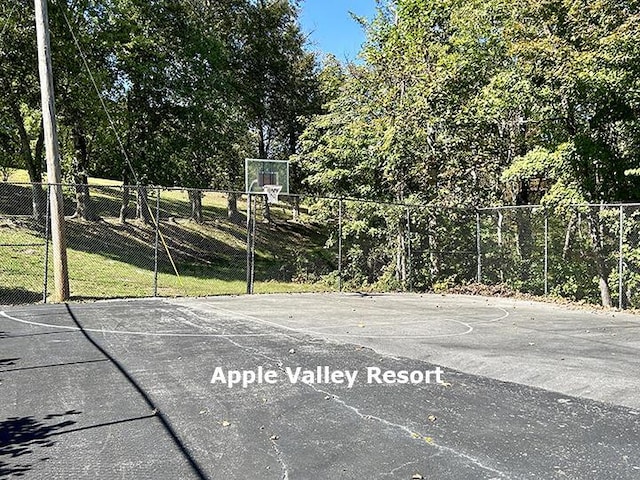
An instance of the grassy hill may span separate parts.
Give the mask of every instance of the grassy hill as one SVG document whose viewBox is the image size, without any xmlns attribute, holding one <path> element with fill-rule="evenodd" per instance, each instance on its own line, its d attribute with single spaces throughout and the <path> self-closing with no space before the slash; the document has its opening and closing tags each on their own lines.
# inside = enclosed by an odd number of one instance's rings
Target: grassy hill
<svg viewBox="0 0 640 480">
<path fill-rule="evenodd" d="M 74 189 L 65 187 L 65 205 L 71 292 L 74 299 L 117 298 L 151 296 L 154 292 L 154 265 L 158 264 L 157 293 L 162 296 L 194 296 L 224 294 L 240 294 L 246 292 L 246 220 L 244 199 L 239 200 L 240 217 L 233 221 L 227 218 L 226 194 L 207 191 L 202 198 L 204 221 L 197 223 L 189 219 L 191 211 L 187 192 L 182 190 L 165 190 L 160 193 L 160 233 L 157 259 L 155 255 L 155 227 L 138 220 L 119 221 L 122 186 L 117 182 L 91 178 L 91 195 L 94 208 L 100 219 L 94 222 L 71 218 L 75 204 Z M 255 292 L 292 292 L 325 290 L 329 288 L 317 274 L 334 270 L 335 256 L 324 248 L 327 234 L 322 227 L 313 224 L 303 210 L 300 221 L 292 223 L 290 208 L 284 204 L 272 208 L 273 223 L 262 223 L 259 212 L 256 230 L 255 274 Z M 44 223 L 35 221 L 31 216 L 31 188 L 27 185 L 0 183 L 0 304 L 37 301 L 41 299 L 44 282 Z M 27 180 L 25 172 L 15 171 L 9 181 L 18 182 Z M 156 200 L 153 191 L 148 200 L 155 212 Z M 135 207 L 133 194 L 128 218 L 133 217 Z"/>
</svg>

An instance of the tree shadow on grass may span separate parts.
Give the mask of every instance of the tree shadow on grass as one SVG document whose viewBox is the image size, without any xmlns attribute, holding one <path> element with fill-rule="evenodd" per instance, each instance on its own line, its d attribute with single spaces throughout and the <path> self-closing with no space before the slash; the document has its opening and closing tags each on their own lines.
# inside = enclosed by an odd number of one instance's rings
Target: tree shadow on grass
<svg viewBox="0 0 640 480">
<path fill-rule="evenodd" d="M 121 225 L 117 218 L 118 188 L 105 187 L 99 190 L 101 197 L 97 198 L 97 213 L 103 217 L 101 221 L 89 222 L 78 219 L 67 219 L 67 241 L 69 249 L 96 256 L 94 257 L 80 256 L 70 253 L 69 268 L 79 278 L 99 281 L 103 278 L 129 278 L 136 273 L 129 270 L 119 271 L 115 262 L 128 265 L 146 272 L 153 272 L 155 261 L 155 227 L 133 220 Z M 196 224 L 183 218 L 160 221 L 162 235 L 158 255 L 159 273 L 173 274 L 172 260 L 181 274 L 202 279 L 239 280 L 246 278 L 246 232 L 244 222 L 239 224 L 225 218 L 223 208 L 211 207 L 210 216 L 203 224 Z M 310 268 L 315 263 L 324 264 L 322 251 L 327 238 L 321 227 L 291 223 L 279 219 L 268 226 L 258 225 L 256 242 L 257 252 L 256 278 L 275 279 L 286 279 L 299 269 L 298 265 L 304 257 L 314 258 L 314 262 L 304 261 Z M 0 286 L 0 304 L 34 303 L 41 300 L 40 293 L 24 291 L 2 291 Z M 42 225 L 22 219 L 20 224 L 13 218 L 8 228 L 15 229 L 16 235 L 23 230 L 41 233 Z M 24 203 L 30 198 L 29 188 L 16 186 L 21 189 Z M 168 201 L 180 203 L 179 212 L 186 211 L 187 201 L 184 205 L 178 200 Z M 171 255 L 170 260 L 164 248 L 165 242 Z M 66 213 L 73 211 L 65 205 Z"/>
<path fill-rule="evenodd" d="M 32 208 L 32 190 L 30 185 L 15 185 L 2 182 L 4 183 L 0 183 L 0 214 L 5 215 L 30 215 L 33 213 Z"/>
<path fill-rule="evenodd" d="M 85 222 L 75 220 L 67 222 L 68 245 L 70 249 L 98 255 L 110 260 L 134 266 L 142 270 L 153 271 L 154 261 L 155 230 L 153 226 L 133 221 L 124 225 L 114 221 L 104 222 Z M 162 239 L 159 243 L 159 267 L 161 273 L 171 273 L 172 269 L 165 250 L 165 243 L 180 272 L 182 265 L 201 265 L 202 278 L 215 278 L 219 266 L 225 266 L 246 255 L 244 245 L 230 245 L 215 237 L 215 231 L 203 232 L 190 228 L 189 222 L 161 222 Z M 94 262 L 93 268 L 105 268 L 105 266 Z M 70 259 L 70 269 L 74 265 Z"/>
<path fill-rule="evenodd" d="M 56 443 L 48 439 L 61 429 L 74 425 L 76 421 L 64 420 L 54 423 L 56 419 L 82 413 L 74 410 L 70 410 L 63 413 L 47 415 L 41 422 L 32 416 L 22 417 L 10 417 L 0 422 L 0 478 L 17 477 L 24 476 L 32 468 L 34 461 L 33 457 L 26 456 L 39 453 L 38 449 L 51 447 Z M 45 461 L 49 458 L 44 455 L 36 461 Z"/>
<path fill-rule="evenodd" d="M 133 265 L 139 268 L 148 270 L 153 268 L 154 250 L 154 233 L 151 227 L 129 223 L 85 222 L 77 220 L 70 220 L 66 222 L 67 228 L 67 242 L 70 249 L 99 255 L 109 259 Z"/>
<path fill-rule="evenodd" d="M 206 231 L 199 230 L 202 226 L 195 226 L 188 223 L 168 223 L 163 222 L 160 227 L 170 249 L 177 254 L 178 259 L 187 262 L 196 262 L 211 265 L 226 263 L 230 260 L 240 257 L 246 253 L 246 247 L 242 243 L 246 240 L 243 236 L 236 244 L 232 245 L 214 237 L 211 233 L 228 232 L 217 224 Z"/>
<path fill-rule="evenodd" d="M 36 303 L 42 301 L 42 292 L 39 292 L 28 290 L 21 288 L 12 288 L 0 286 L 0 305 L 12 305 Z"/>
</svg>

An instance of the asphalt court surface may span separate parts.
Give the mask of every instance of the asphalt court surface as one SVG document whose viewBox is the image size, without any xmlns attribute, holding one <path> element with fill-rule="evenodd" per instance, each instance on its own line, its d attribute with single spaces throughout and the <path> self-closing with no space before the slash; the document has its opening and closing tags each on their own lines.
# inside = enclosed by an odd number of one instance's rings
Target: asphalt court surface
<svg viewBox="0 0 640 480">
<path fill-rule="evenodd" d="M 0 307 L 0 478 L 335 479 L 391 478 L 462 479 L 640 479 L 640 318 L 624 313 L 587 311 L 531 302 L 463 296 L 413 295 L 308 294 L 117 301 L 83 304 Z M 368 380 L 367 372 L 435 372 L 440 366 L 442 383 L 380 383 Z M 273 372 L 275 381 L 245 386 L 211 382 L 215 372 Z M 358 372 L 353 384 L 327 382 L 322 372 Z M 290 371 L 318 372 L 314 383 L 292 382 Z"/>
</svg>

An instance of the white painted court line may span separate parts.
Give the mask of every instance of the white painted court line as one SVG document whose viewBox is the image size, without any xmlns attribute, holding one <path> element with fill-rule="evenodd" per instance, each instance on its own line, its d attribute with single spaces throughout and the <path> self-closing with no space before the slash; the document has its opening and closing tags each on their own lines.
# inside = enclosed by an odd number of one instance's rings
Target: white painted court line
<svg viewBox="0 0 640 480">
<path fill-rule="evenodd" d="M 79 331 L 83 330 L 87 332 L 98 333 L 124 335 L 149 336 L 156 337 L 211 337 L 215 338 L 238 337 L 256 337 L 273 336 L 273 333 L 237 334 L 219 334 L 167 332 L 152 332 L 140 331 L 118 330 L 105 329 L 85 328 L 80 328 L 72 326 L 57 325 L 31 321 L 11 316 L 4 311 L 0 311 L 0 316 L 4 317 L 12 321 L 24 324 L 49 328 L 66 330 Z"/>
<path fill-rule="evenodd" d="M 415 325 L 423 325 L 433 321 L 432 318 L 428 320 L 415 320 L 403 322 L 379 322 L 365 321 L 356 323 L 342 324 L 324 325 L 320 327 L 314 327 L 314 330 L 323 330 L 327 329 L 348 327 L 353 328 L 360 327 L 363 323 L 368 327 L 400 326 Z M 486 308 L 493 308 L 501 310 L 505 313 L 497 318 L 489 320 L 484 320 L 476 322 L 468 322 L 472 325 L 478 325 L 492 323 L 502 320 L 510 315 L 508 312 L 500 307 L 483 307 Z M 435 320 L 453 321 L 457 321 L 459 320 L 444 317 L 440 317 Z"/>
<path fill-rule="evenodd" d="M 405 339 L 416 338 L 420 339 L 456 337 L 471 334 L 475 328 L 470 324 L 459 320 L 448 318 L 438 319 L 447 322 L 452 322 L 467 328 L 462 332 L 428 335 L 421 335 L 409 334 L 405 335 L 381 334 L 372 335 L 359 333 L 336 333 L 318 331 L 329 327 L 305 328 L 296 328 L 263 319 L 224 308 L 209 302 L 202 302 L 208 307 L 228 314 L 234 317 L 239 317 L 257 323 L 289 331 L 308 335 L 353 338 L 376 338 Z M 272 336 L 278 333 L 250 333 L 228 334 L 196 333 L 166 332 L 158 332 L 86 328 L 82 328 L 87 332 L 107 334 L 140 336 L 159 337 L 207 338 L 254 337 L 261 337 Z M 4 311 L 0 311 L 0 316 L 16 322 L 29 325 L 63 330 L 80 331 L 80 328 L 73 326 L 58 325 L 22 319 L 9 315 Z M 385 324 L 372 324 L 371 326 L 424 325 L 433 320 L 410 322 L 389 322 Z M 503 310 L 503 315 L 494 319 L 475 323 L 474 325 L 497 322 L 507 317 L 509 313 L 500 307 L 488 307 Z M 357 328 L 357 325 L 336 325 L 335 328 Z"/>
<path fill-rule="evenodd" d="M 296 328 L 270 321 L 259 318 L 255 316 L 233 311 L 209 302 L 201 302 L 205 305 L 213 309 L 239 316 L 248 320 L 299 333 L 311 335 L 322 336 L 352 338 L 378 338 L 401 339 L 407 339 L 416 338 L 420 339 L 435 338 L 444 338 L 461 336 L 470 334 L 474 331 L 474 327 L 468 323 L 454 319 L 442 319 L 442 320 L 456 323 L 467 328 L 464 332 L 446 334 L 426 335 L 392 335 L 394 334 L 387 335 L 381 334 L 375 335 L 343 333 L 320 332 L 318 328 Z M 496 322 L 505 318 L 510 314 L 507 311 L 499 307 L 488 307 L 500 309 L 505 313 L 499 317 L 478 323 L 491 323 Z M 376 307 L 380 309 L 384 309 L 384 307 Z M 431 321 L 425 320 L 424 323 Z"/>
</svg>

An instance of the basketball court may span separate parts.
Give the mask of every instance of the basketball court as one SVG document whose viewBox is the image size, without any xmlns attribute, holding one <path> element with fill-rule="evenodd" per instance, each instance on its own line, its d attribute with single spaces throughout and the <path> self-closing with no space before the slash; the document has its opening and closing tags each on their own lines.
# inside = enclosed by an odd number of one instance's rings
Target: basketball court
<svg viewBox="0 0 640 480">
<path fill-rule="evenodd" d="M 590 311 L 523 301 L 477 297 L 406 294 L 304 294 L 94 302 L 83 304 L 0 307 L 0 478 L 49 478 L 364 479 L 505 479 L 640 479 L 640 320 L 630 314 Z M 315 373 L 312 382 L 289 376 L 295 371 Z M 246 384 L 228 384 L 235 371 L 245 376 Z M 334 372 L 357 372 L 350 385 Z M 427 375 L 440 367 L 440 382 Z M 272 383 L 258 376 L 272 371 Z M 217 370 L 226 380 L 213 382 Z"/>
</svg>

